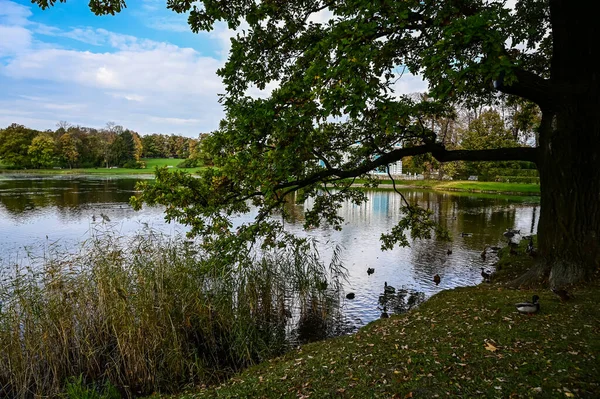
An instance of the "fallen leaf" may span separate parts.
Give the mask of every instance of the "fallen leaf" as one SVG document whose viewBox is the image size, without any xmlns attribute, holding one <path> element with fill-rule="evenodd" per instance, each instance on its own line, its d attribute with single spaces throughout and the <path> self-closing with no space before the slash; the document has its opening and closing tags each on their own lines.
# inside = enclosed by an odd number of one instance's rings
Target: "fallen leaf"
<svg viewBox="0 0 600 399">
<path fill-rule="evenodd" d="M 486 342 L 485 349 L 489 351 L 494 352 L 498 350 L 498 348 L 489 342 Z"/>
</svg>

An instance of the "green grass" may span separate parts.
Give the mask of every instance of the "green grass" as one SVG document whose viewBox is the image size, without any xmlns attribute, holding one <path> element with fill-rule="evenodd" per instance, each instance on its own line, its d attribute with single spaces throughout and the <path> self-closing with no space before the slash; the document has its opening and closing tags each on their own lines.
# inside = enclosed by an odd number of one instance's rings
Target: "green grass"
<svg viewBox="0 0 600 399">
<path fill-rule="evenodd" d="M 142 161 L 146 163 L 146 169 L 134 169 L 124 168 L 108 169 L 103 167 L 87 168 L 63 169 L 39 169 L 17 170 L 4 170 L 3 172 L 1 167 L 0 172 L 11 173 L 47 174 L 65 175 L 66 174 L 90 174 L 113 175 L 143 175 L 154 174 L 155 167 L 171 166 L 173 170 L 183 170 L 192 173 L 194 173 L 202 169 L 202 167 L 180 169 L 175 167 L 184 159 L 169 158 L 171 159 L 142 159 Z"/>
<path fill-rule="evenodd" d="M 503 284 L 532 263 L 521 247 L 517 256 L 503 251 L 503 271 L 498 273 L 493 283 L 442 291 L 411 312 L 372 322 L 355 334 L 306 345 L 286 355 L 250 368 L 218 387 L 203 388 L 170 397 L 173 398 L 395 398 L 477 397 L 494 398 L 600 398 L 600 316 L 597 305 L 600 300 L 600 287 L 597 282 L 573 289 L 574 299 L 563 303 L 547 289 L 514 290 Z M 514 307 L 515 303 L 530 299 L 534 293 L 540 296 L 541 312 L 532 316 L 519 314 Z"/>
<path fill-rule="evenodd" d="M 443 191 L 461 191 L 487 193 L 499 193 L 523 195 L 539 195 L 540 191 L 540 186 L 536 184 L 511 183 L 493 182 L 463 181 L 417 180 L 396 180 L 396 187 L 409 187 L 438 190 Z M 390 188 L 392 184 L 392 180 L 381 180 L 380 188 Z M 356 180 L 355 184 L 361 184 L 365 182 L 364 180 Z"/>
<path fill-rule="evenodd" d="M 439 190 L 450 190 L 455 189 L 486 192 L 490 191 L 497 192 L 528 193 L 533 194 L 539 194 L 540 190 L 540 186 L 536 184 L 505 183 L 499 182 L 484 182 L 462 181 L 451 181 L 447 182 L 442 182 L 434 187 Z"/>
</svg>

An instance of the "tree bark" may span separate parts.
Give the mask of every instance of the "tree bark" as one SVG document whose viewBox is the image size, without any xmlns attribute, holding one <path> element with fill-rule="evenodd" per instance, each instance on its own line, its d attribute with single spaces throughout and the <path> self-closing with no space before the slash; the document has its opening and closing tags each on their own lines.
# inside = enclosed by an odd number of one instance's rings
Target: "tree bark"
<svg viewBox="0 0 600 399">
<path fill-rule="evenodd" d="M 542 107 L 543 119 L 540 135 L 538 161 L 541 189 L 541 209 L 538 230 L 538 243 L 541 263 L 548 272 L 551 286 L 561 286 L 580 281 L 592 275 L 600 266 L 600 103 L 599 86 L 600 70 L 596 62 L 600 53 L 600 46 L 597 39 L 599 32 L 598 24 L 594 21 L 593 2 L 584 2 L 581 9 L 564 0 L 551 0 L 550 7 L 553 32 L 553 54 L 551 66 L 551 84 L 555 87 L 552 104 L 548 107 Z"/>
<path fill-rule="evenodd" d="M 538 167 L 540 175 L 541 193 L 541 207 L 538 231 L 538 241 L 540 260 L 549 273 L 550 285 L 561 286 L 580 281 L 592 275 L 600 266 L 600 104 L 585 95 L 564 104 L 548 123 L 548 128 L 540 138 Z"/>
</svg>

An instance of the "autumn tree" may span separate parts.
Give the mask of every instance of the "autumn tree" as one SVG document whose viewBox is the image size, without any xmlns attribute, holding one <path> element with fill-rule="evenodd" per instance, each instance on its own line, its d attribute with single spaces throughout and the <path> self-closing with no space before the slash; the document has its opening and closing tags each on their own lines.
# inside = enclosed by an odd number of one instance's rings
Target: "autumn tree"
<svg viewBox="0 0 600 399">
<path fill-rule="evenodd" d="M 73 168 L 78 160 L 80 155 L 77 146 L 77 141 L 72 135 L 68 133 L 63 133 L 60 137 L 58 141 L 59 153 L 62 159 L 68 164 L 69 168 Z"/>
<path fill-rule="evenodd" d="M 329 2 L 321 0 L 289 1 L 202 1 L 172 0 L 166 6 L 177 12 L 188 12 L 192 31 L 209 31 L 220 21 L 237 30 L 226 64 L 219 71 L 227 90 L 223 100 L 227 118 L 206 143 L 218 168 L 205 170 L 203 179 L 190 180 L 187 176 L 160 174 L 158 183 L 143 197 L 150 202 L 168 202 L 170 212 L 167 216 L 191 223 L 194 232 L 215 233 L 230 221 L 222 216 L 248 211 L 248 199 L 260 209 L 254 224 L 239 227 L 239 237 L 251 232 L 269 235 L 275 227 L 266 217 L 276 210 L 283 212 L 284 195 L 300 190 L 304 196 L 314 196 L 316 205 L 306 216 L 307 224 L 317 225 L 323 220 L 340 227 L 336 209 L 341 200 L 363 201 L 365 196 L 350 187 L 351 179 L 411 155 L 430 153 L 437 161 L 501 161 L 512 160 L 536 162 L 541 182 L 541 209 L 538 235 L 539 265 L 523 282 L 538 275 L 549 276 L 551 285 L 571 284 L 593 274 L 600 264 L 600 172 L 598 166 L 600 141 L 600 117 L 599 72 L 600 34 L 595 1 L 581 2 L 522 0 L 509 9 L 504 1 L 462 0 L 436 1 L 422 0 Z M 483 105 L 492 102 L 499 93 L 528 100 L 540 107 L 539 145 L 475 150 L 451 150 L 422 120 L 446 113 L 445 101 Z M 422 75 L 429 82 L 431 100 L 419 101 L 396 94 L 394 90 L 404 71 Z M 427 216 L 413 206 L 406 206 L 407 217 L 386 238 L 405 244 L 404 228 L 423 233 L 416 222 L 427 223 Z M 124 2 L 91 2 L 95 13 L 118 12 Z M 248 94 L 251 88 L 265 89 L 272 82 L 278 86 L 265 97 L 255 98 Z M 33 0 L 45 7 L 50 2 Z M 337 190 L 318 190 L 326 186 Z"/>
<path fill-rule="evenodd" d="M 37 135 L 33 138 L 28 150 L 29 161 L 34 168 L 48 168 L 52 166 L 56 160 L 56 144 L 53 138 L 48 134 L 42 134 Z"/>
<path fill-rule="evenodd" d="M 4 129 L 0 129 L 0 158 L 3 162 L 5 164 L 18 168 L 25 168 L 31 166 L 29 155 L 29 148 L 34 138 L 38 133 L 36 130 L 29 129 L 24 126 L 16 124 L 12 124 Z"/>
</svg>

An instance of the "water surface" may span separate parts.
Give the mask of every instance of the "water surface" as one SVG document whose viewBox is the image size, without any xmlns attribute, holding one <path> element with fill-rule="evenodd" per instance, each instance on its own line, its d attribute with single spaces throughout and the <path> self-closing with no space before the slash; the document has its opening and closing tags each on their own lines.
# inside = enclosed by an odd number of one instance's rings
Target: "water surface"
<svg viewBox="0 0 600 399">
<path fill-rule="evenodd" d="M 344 312 L 352 324 L 360 326 L 381 316 L 380 301 L 385 283 L 396 288 L 422 292 L 427 297 L 443 289 L 481 283 L 480 267 L 491 268 L 495 258 L 493 254 L 482 259 L 480 254 L 485 245 L 502 246 L 507 244 L 501 234 L 508 228 L 520 229 L 524 235 L 536 231 L 539 208 L 537 197 L 526 198 L 458 193 L 444 193 L 422 190 L 402 190 L 407 199 L 433 211 L 436 216 L 451 232 L 454 240 L 450 243 L 427 240 L 411 242 L 411 247 L 381 251 L 380 234 L 390 230 L 400 218 L 401 197 L 393 191 L 367 191 L 368 202 L 360 206 L 345 204 L 340 211 L 345 220 L 343 231 L 335 231 L 325 227 L 306 232 L 302 231 L 303 211 L 312 204 L 293 205 L 294 220 L 285 224 L 289 230 L 299 234 L 317 237 L 322 244 L 322 254 L 326 261 L 334 245 L 341 245 L 344 264 L 348 271 L 348 281 L 344 284 L 345 291 L 355 293 L 355 298 L 344 302 Z M 60 245 L 66 248 L 75 248 L 90 236 L 90 230 L 98 227 L 114 229 L 118 234 L 127 235 L 149 227 L 170 235 L 182 234 L 187 230 L 184 225 L 165 223 L 161 207 L 145 207 L 139 212 L 134 211 L 128 203 L 130 197 L 135 194 L 135 182 L 142 178 L 65 176 L 24 176 L 12 177 L 0 176 L 0 265 L 20 261 L 28 251 L 39 251 L 50 245 Z M 433 277 L 440 274 L 441 280 L 439 285 L 434 284 Z M 368 276 L 367 268 L 372 268 L 376 271 Z"/>
</svg>

